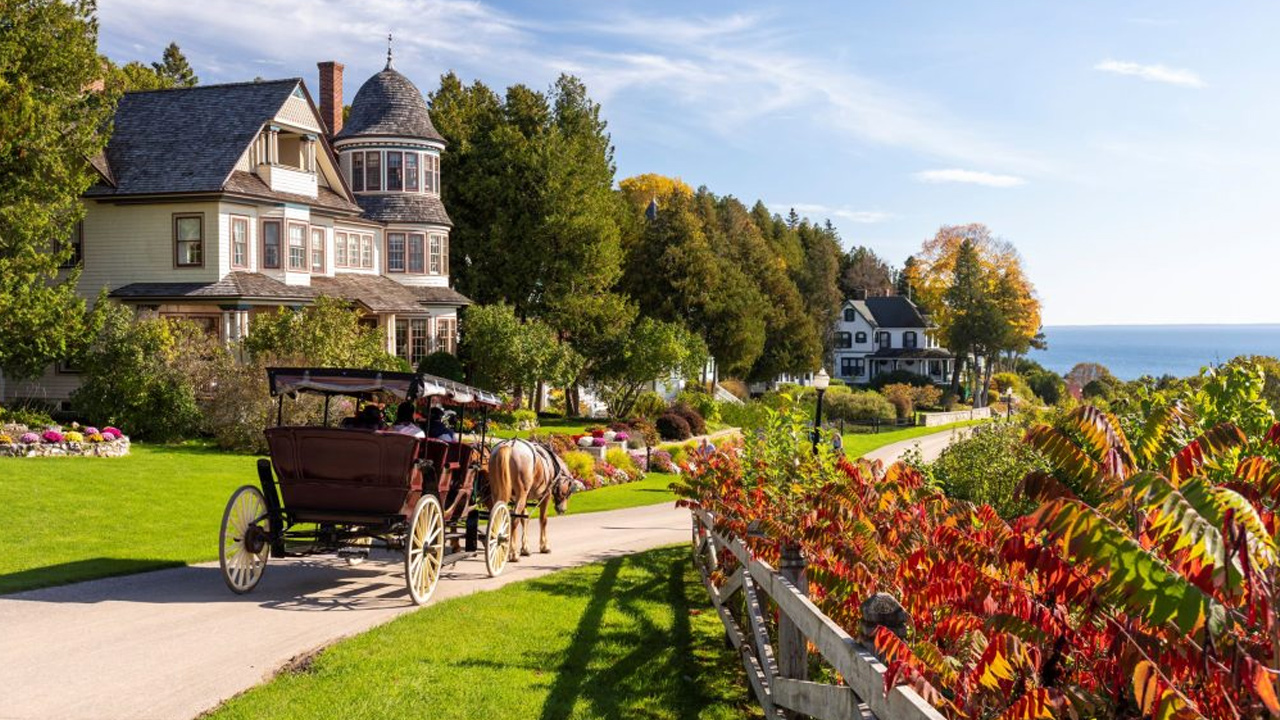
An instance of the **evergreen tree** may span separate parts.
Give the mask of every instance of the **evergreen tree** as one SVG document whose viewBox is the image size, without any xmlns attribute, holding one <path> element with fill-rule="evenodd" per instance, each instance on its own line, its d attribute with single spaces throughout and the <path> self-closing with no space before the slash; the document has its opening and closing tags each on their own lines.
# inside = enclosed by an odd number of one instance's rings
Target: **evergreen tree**
<svg viewBox="0 0 1280 720">
<path fill-rule="evenodd" d="M 161 61 L 152 63 L 152 68 L 157 76 L 164 82 L 166 87 L 193 87 L 198 85 L 199 80 L 176 42 L 171 42 L 164 50 Z"/>
<path fill-rule="evenodd" d="M 0 369 L 11 378 L 34 377 L 54 361 L 69 357 L 83 340 L 86 304 L 75 295 L 78 268 L 59 273 L 59 266 L 72 258 L 70 248 L 60 241 L 71 236 L 84 211 L 80 198 L 97 176 L 86 160 L 103 152 L 115 99 L 114 92 L 93 90 L 105 67 L 96 50 L 97 28 L 93 2 L 52 0 L 0 0 L 0 145 L 0 318 Z"/>
<path fill-rule="evenodd" d="M 915 295 L 913 284 L 918 269 L 918 265 L 914 256 L 908 256 L 904 263 L 902 268 L 897 274 L 895 285 L 895 291 L 897 295 L 903 296 L 915 300 Z"/>
<path fill-rule="evenodd" d="M 838 235 L 832 227 L 822 228 L 804 220 L 795 228 L 804 252 L 804 266 L 798 274 L 797 285 L 805 304 L 806 313 L 811 321 L 822 344 L 822 365 L 830 364 L 834 349 L 834 329 L 844 299 L 839 286 L 839 266 L 841 253 Z"/>
</svg>

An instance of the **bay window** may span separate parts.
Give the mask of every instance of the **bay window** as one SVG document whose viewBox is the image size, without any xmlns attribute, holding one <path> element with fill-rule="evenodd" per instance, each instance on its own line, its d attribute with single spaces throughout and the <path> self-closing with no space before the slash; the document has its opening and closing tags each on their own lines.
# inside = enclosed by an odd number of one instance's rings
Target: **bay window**
<svg viewBox="0 0 1280 720">
<path fill-rule="evenodd" d="M 307 271 L 307 226 L 302 223 L 289 222 L 288 227 L 288 264 L 288 270 Z"/>
<path fill-rule="evenodd" d="M 412 234 L 408 236 L 408 272 L 418 274 L 424 273 L 424 236 L 421 234 Z"/>
<path fill-rule="evenodd" d="M 425 152 L 422 157 L 424 177 L 424 189 L 427 193 L 438 194 L 440 190 L 439 183 L 439 157 Z"/>
<path fill-rule="evenodd" d="M 281 220 L 267 220 L 262 222 L 262 267 L 266 269 L 279 269 L 281 265 Z"/>
<path fill-rule="evenodd" d="M 175 265 L 179 267 L 203 267 L 203 213 L 198 214 L 174 214 L 174 243 Z"/>
<path fill-rule="evenodd" d="M 350 233 L 347 242 L 348 252 L 347 267 L 357 268 L 361 266 L 361 259 L 360 236 L 354 233 Z"/>
<path fill-rule="evenodd" d="M 365 152 L 365 188 L 369 191 L 379 191 L 382 187 L 381 164 L 381 156 L 380 152 L 374 151 Z"/>
<path fill-rule="evenodd" d="M 234 216 L 230 218 L 231 254 L 231 267 L 236 268 L 246 269 L 249 267 L 248 254 L 249 232 L 249 219 L 245 217 Z"/>
<path fill-rule="evenodd" d="M 407 152 L 404 156 L 404 189 L 409 192 L 418 192 L 420 185 L 420 173 L 418 160 L 420 154 L 413 152 Z"/>
<path fill-rule="evenodd" d="M 362 152 L 358 152 L 350 154 L 351 168 L 351 185 L 353 191 L 363 191 L 365 178 L 364 155 Z"/>
<path fill-rule="evenodd" d="M 434 234 L 430 236 L 430 273 L 437 275 L 448 274 L 448 249 L 447 236 L 439 234 Z"/>
<path fill-rule="evenodd" d="M 373 268 L 373 240 L 371 235 L 363 235 L 361 238 L 361 255 L 362 259 L 361 266 L 365 268 Z"/>
<path fill-rule="evenodd" d="M 311 271 L 314 273 L 323 273 L 325 270 L 325 255 L 326 233 L 325 228 L 312 228 L 311 233 Z"/>
<path fill-rule="evenodd" d="M 386 154 L 386 189 L 389 191 L 401 191 L 403 188 L 402 161 L 403 153 L 396 151 L 388 151 Z"/>
<path fill-rule="evenodd" d="M 387 268 L 387 272 L 405 272 L 405 233 L 387 233 L 386 238 Z"/>
</svg>

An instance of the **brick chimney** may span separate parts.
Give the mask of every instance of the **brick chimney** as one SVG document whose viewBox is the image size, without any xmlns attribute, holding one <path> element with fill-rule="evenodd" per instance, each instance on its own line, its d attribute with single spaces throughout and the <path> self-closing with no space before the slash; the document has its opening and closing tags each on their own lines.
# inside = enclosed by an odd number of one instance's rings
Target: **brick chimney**
<svg viewBox="0 0 1280 720">
<path fill-rule="evenodd" d="M 319 74 L 319 108 L 321 117 L 331 138 L 341 131 L 343 124 L 343 64 L 332 61 L 318 62 Z"/>
</svg>

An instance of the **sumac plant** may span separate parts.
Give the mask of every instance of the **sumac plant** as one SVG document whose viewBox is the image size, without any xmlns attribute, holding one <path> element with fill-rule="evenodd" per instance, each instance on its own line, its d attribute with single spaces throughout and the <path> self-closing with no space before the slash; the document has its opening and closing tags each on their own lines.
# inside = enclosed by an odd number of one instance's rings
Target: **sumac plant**
<svg viewBox="0 0 1280 720">
<path fill-rule="evenodd" d="M 748 438 L 740 453 L 720 453 L 693 468 L 676 487 L 682 505 L 711 511 L 718 528 L 739 537 L 761 558 L 776 559 L 781 544 L 796 543 L 808 561 L 809 594 L 824 612 L 857 638 L 862 600 L 878 591 L 892 593 L 912 615 L 912 627 L 904 640 L 881 628 L 873 642 L 886 663 L 885 689 L 907 682 L 950 718 L 1236 718 L 1280 715 L 1276 692 L 1280 629 L 1276 616 L 1278 582 L 1276 505 L 1280 502 L 1280 424 L 1253 438 L 1228 421 L 1202 428 L 1191 412 L 1177 402 L 1162 407 L 1126 437 L 1115 417 L 1089 406 L 1078 407 L 1053 425 L 1034 425 L 1024 439 L 1047 458 L 1049 467 L 1025 478 L 1022 492 L 1037 505 L 1032 513 L 1006 522 L 990 507 L 948 498 L 911 467 L 847 461 L 822 450 L 815 456 L 801 418 L 775 413 L 764 431 Z"/>
</svg>

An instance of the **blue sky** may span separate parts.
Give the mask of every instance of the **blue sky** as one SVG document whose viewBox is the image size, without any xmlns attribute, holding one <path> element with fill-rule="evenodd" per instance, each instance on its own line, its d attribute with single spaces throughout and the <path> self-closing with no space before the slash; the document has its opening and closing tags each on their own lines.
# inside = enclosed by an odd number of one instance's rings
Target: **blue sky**
<svg viewBox="0 0 1280 720">
<path fill-rule="evenodd" d="M 315 91 L 317 61 L 333 59 L 345 63 L 347 99 L 384 63 L 386 33 L 395 32 L 396 66 L 429 93 L 447 69 L 499 89 L 518 82 L 545 89 L 561 71 L 578 74 L 603 106 L 617 149 L 618 177 L 656 171 L 727 194 L 836 223 L 847 246 L 863 243 L 898 265 L 941 225 L 981 221 L 1018 247 L 1043 300 L 1045 324 L 1259 323 L 1280 321 L 1274 288 L 1280 255 L 1275 196 L 1280 189 L 1279 48 L 1274 40 L 1280 6 L 1272 3 L 1114 2 L 823 2 L 766 3 L 680 2 L 461 2 L 457 0 L 283 1 L 271 0 L 100 0 L 101 47 L 113 60 L 156 59 L 167 41 L 178 40 L 204 83 L 301 75 Z"/>
</svg>

